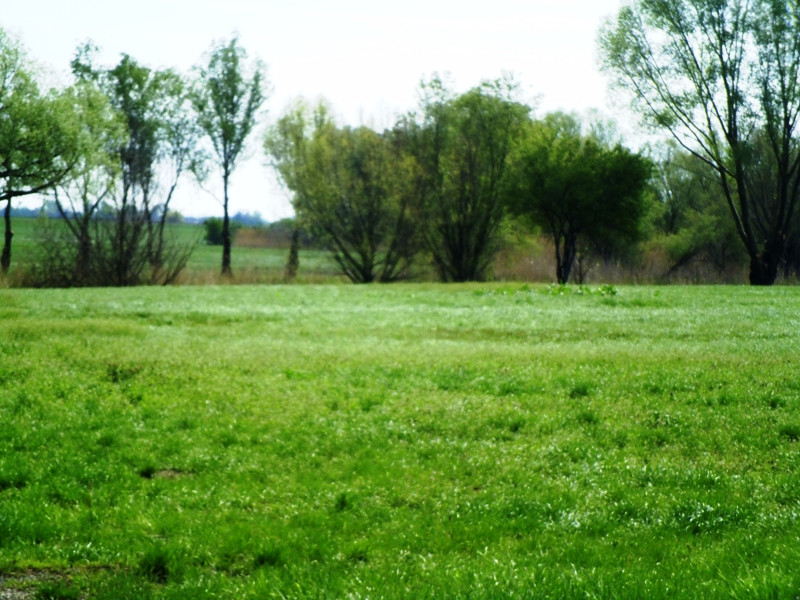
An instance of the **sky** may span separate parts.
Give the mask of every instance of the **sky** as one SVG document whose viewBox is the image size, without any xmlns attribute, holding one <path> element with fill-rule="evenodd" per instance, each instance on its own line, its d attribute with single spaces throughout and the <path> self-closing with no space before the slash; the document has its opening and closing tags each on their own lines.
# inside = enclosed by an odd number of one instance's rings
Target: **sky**
<svg viewBox="0 0 800 600">
<path fill-rule="evenodd" d="M 128 3 L 99 0 L 29 0 L 5 3 L 0 14 L 0 26 L 20 41 L 31 57 L 57 81 L 64 81 L 76 47 L 89 39 L 100 48 L 98 63 L 112 66 L 123 52 L 152 68 L 172 68 L 185 73 L 204 62 L 213 44 L 237 37 L 250 56 L 265 62 L 271 93 L 264 107 L 260 128 L 251 137 L 247 155 L 233 174 L 230 212 L 257 212 L 270 221 L 292 215 L 289 194 L 280 186 L 261 149 L 265 127 L 282 115 L 295 99 L 327 99 L 342 124 L 367 125 L 381 129 L 417 106 L 419 83 L 436 73 L 448 76 L 456 91 L 464 91 L 483 81 L 509 73 L 520 83 L 522 98 L 534 107 L 534 116 L 557 110 L 585 113 L 592 110 L 618 121 L 623 135 L 631 117 L 613 96 L 598 66 L 597 35 L 603 22 L 617 13 L 624 0 L 335 0 L 140 0 Z M 208 216 L 222 214 L 216 195 L 186 184 L 174 207 L 187 216 Z"/>
</svg>

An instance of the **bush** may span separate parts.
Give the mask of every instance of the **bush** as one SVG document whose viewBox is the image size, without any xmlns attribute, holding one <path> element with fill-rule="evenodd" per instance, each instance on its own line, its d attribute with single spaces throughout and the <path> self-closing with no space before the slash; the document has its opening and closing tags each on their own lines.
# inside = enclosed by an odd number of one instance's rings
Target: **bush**
<svg viewBox="0 0 800 600">
<path fill-rule="evenodd" d="M 208 245 L 223 245 L 223 240 L 222 236 L 223 228 L 223 219 L 215 217 L 212 217 L 205 220 L 203 224 L 205 231 L 205 240 Z M 230 221 L 230 230 L 232 239 L 234 238 L 236 233 L 241 227 L 241 223 L 234 221 Z"/>
</svg>

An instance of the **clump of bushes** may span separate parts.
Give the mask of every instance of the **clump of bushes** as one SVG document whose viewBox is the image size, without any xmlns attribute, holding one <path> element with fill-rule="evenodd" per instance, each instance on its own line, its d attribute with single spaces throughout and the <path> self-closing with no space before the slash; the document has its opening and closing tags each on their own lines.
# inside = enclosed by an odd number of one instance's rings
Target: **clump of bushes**
<svg viewBox="0 0 800 600">
<path fill-rule="evenodd" d="M 203 224 L 205 231 L 205 240 L 208 245 L 223 245 L 223 219 L 217 217 L 213 217 L 205 220 Z M 230 226 L 231 238 L 233 239 L 237 231 L 241 228 L 241 224 L 236 221 L 231 221 Z"/>
</svg>

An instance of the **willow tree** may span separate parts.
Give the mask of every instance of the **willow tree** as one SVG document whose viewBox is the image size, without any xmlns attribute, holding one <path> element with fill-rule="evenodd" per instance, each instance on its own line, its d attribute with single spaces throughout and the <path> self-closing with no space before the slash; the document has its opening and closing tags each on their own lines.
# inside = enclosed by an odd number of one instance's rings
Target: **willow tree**
<svg viewBox="0 0 800 600">
<path fill-rule="evenodd" d="M 499 245 L 499 232 L 505 209 L 504 180 L 507 175 L 508 156 L 529 117 L 530 108 L 514 100 L 515 84 L 506 80 L 487 82 L 460 95 L 453 95 L 439 79 L 423 85 L 422 103 L 418 114 L 412 114 L 400 121 L 396 129 L 397 142 L 406 145 L 417 161 L 421 172 L 418 217 L 425 246 L 432 256 L 442 281 L 468 281 L 485 279 Z"/>
<path fill-rule="evenodd" d="M 620 11 L 615 22 L 609 23 L 600 35 L 604 66 L 615 78 L 616 84 L 632 93 L 635 108 L 651 122 L 670 133 L 679 144 L 714 170 L 739 236 L 750 258 L 749 279 L 753 285 L 769 285 L 775 282 L 800 196 L 800 154 L 797 131 L 800 108 L 800 2 L 784 0 L 635 0 Z M 769 174 L 770 185 L 763 185 L 765 174 Z"/>
<path fill-rule="evenodd" d="M 328 246 L 341 270 L 353 283 L 388 282 L 404 277 L 407 273 L 415 251 L 415 229 L 412 207 L 414 197 L 416 168 L 413 159 L 398 146 L 391 132 L 379 133 L 366 127 L 337 127 L 324 103 L 313 109 L 300 102 L 276 123 L 267 137 L 265 147 L 284 183 L 293 193 L 293 206 L 300 222 L 309 232 Z"/>
</svg>

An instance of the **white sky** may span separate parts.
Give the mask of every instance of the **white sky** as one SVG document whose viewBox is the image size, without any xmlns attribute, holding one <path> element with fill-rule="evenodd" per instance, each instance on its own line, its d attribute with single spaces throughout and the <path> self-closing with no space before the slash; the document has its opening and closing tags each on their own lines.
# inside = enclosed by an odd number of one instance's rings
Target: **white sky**
<svg viewBox="0 0 800 600">
<path fill-rule="evenodd" d="M 595 108 L 611 118 L 631 119 L 612 105 L 605 78 L 599 73 L 596 49 L 598 31 L 605 18 L 616 14 L 623 0 L 405 0 L 401 3 L 376 0 L 142 0 L 126 3 L 103 0 L 6 0 L 0 11 L 0 26 L 22 41 L 31 58 L 57 73 L 67 71 L 76 46 L 90 38 L 101 49 L 100 63 L 114 65 L 122 52 L 151 67 L 171 67 L 184 72 L 201 62 L 214 41 L 227 40 L 236 33 L 251 57 L 258 57 L 266 63 L 273 92 L 265 106 L 264 125 L 279 117 L 295 97 L 326 98 L 344 123 L 390 126 L 397 114 L 416 108 L 418 83 L 435 72 L 449 74 L 459 92 L 509 71 L 522 86 L 524 98 L 531 102 L 539 115 L 552 110 L 586 111 Z M 275 182 L 261 149 L 263 129 L 252 135 L 249 157 L 232 176 L 231 211 L 260 212 L 268 221 L 292 214 L 286 193 Z M 175 208 L 192 216 L 221 214 L 221 208 L 211 196 L 186 186 Z"/>
</svg>

